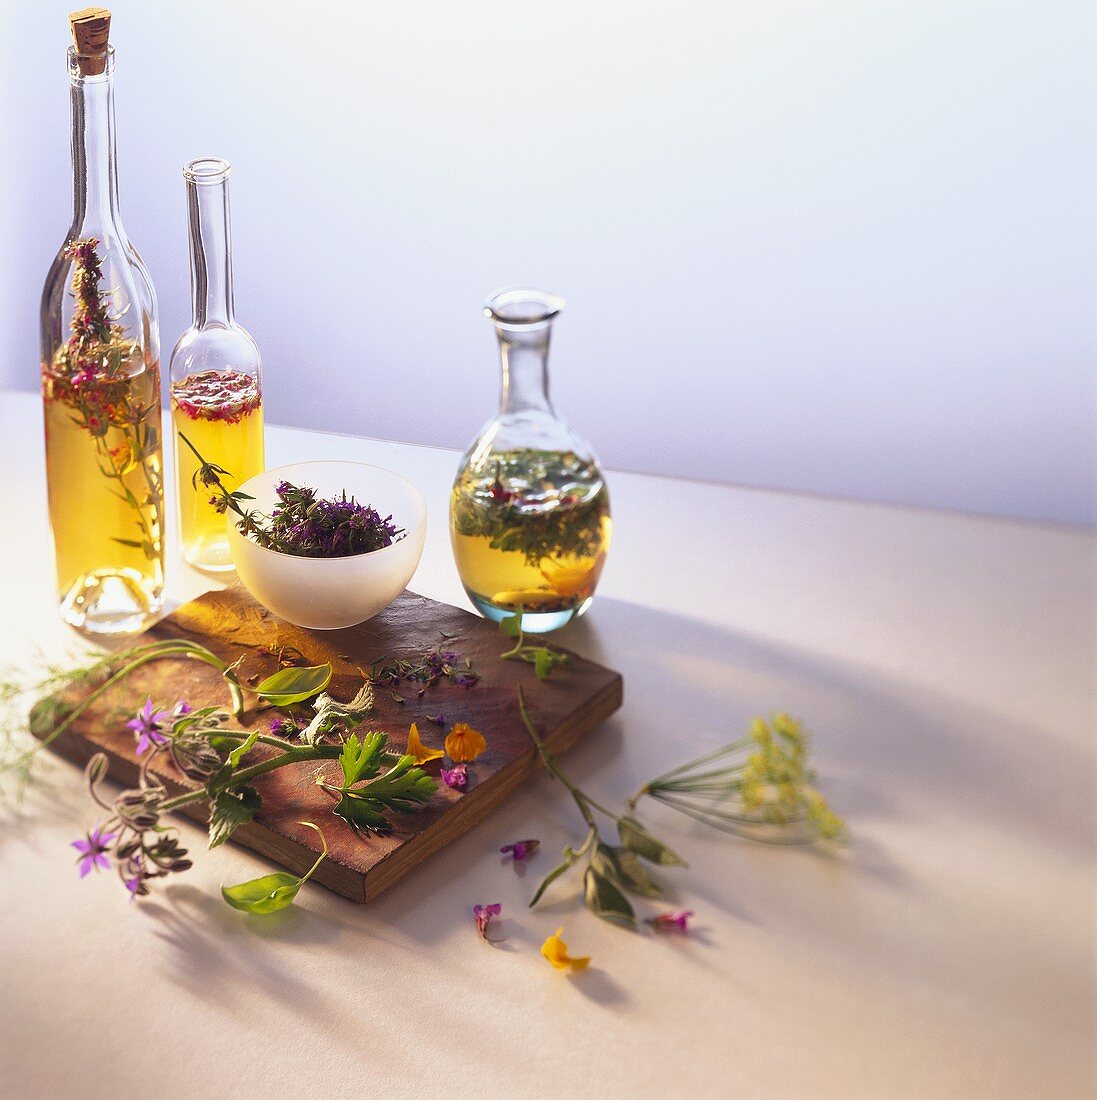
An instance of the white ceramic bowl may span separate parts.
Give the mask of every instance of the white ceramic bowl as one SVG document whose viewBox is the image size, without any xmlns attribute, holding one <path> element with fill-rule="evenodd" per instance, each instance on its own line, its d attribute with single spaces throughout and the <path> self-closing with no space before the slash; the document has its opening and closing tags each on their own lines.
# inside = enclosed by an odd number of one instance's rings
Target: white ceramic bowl
<svg viewBox="0 0 1097 1100">
<path fill-rule="evenodd" d="M 244 506 L 269 514 L 277 502 L 275 488 L 282 480 L 316 489 L 319 497 L 330 498 L 344 492 L 362 504 L 374 506 L 383 518 L 391 513 L 394 522 L 407 534 L 387 547 L 367 553 L 337 558 L 297 557 L 261 547 L 238 531 L 233 513 L 228 513 L 228 540 L 238 577 L 254 598 L 270 611 L 290 623 L 312 629 L 339 629 L 365 622 L 389 605 L 409 583 L 421 558 L 426 532 L 426 505 L 422 494 L 406 478 L 384 468 L 359 463 L 335 461 L 314 461 L 283 466 L 257 475 L 239 487 L 255 499 Z"/>
</svg>

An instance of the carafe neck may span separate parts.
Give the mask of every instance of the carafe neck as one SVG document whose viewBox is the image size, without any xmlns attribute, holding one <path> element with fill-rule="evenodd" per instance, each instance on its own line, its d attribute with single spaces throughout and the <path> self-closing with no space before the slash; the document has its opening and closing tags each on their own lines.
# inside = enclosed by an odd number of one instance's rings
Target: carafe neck
<svg viewBox="0 0 1097 1100">
<path fill-rule="evenodd" d="M 490 297 L 485 305 L 485 314 L 493 320 L 500 348 L 502 374 L 500 413 L 540 412 L 555 415 L 549 398 L 547 369 L 552 323 L 564 304 L 557 296 L 541 291 L 524 288 L 514 288 L 498 292 Z"/>
<path fill-rule="evenodd" d="M 186 183 L 190 242 L 192 310 L 194 328 L 200 328 L 213 324 L 228 327 L 234 325 L 234 303 L 228 189 L 229 163 L 217 158 L 203 158 L 189 163 L 183 171 Z"/>
<path fill-rule="evenodd" d="M 500 410 L 501 414 L 522 412 L 534 410 L 552 413 L 548 390 L 548 372 L 549 330 L 547 325 L 541 338 L 535 342 L 526 339 L 514 340 L 513 335 L 496 328 L 500 346 L 501 366 L 501 385 Z"/>
</svg>

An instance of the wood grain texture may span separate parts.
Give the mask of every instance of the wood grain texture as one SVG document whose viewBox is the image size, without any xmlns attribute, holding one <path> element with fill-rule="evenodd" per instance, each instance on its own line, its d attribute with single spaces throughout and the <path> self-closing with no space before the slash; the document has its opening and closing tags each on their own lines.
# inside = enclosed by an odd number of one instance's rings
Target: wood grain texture
<svg viewBox="0 0 1097 1100">
<path fill-rule="evenodd" d="M 358 903 L 373 899 L 422 861 L 480 821 L 533 772 L 534 754 L 517 706 L 517 686 L 522 685 L 531 715 L 552 751 L 563 752 L 622 705 L 621 675 L 575 655 L 545 682 L 537 681 L 529 664 L 498 658 L 511 644 L 493 624 L 462 610 L 406 591 L 379 616 L 354 628 L 328 632 L 311 632 L 276 619 L 238 586 L 200 596 L 151 628 L 144 639 L 185 638 L 202 644 L 229 662 L 237 662 L 241 683 L 256 683 L 279 667 L 270 649 L 297 647 L 311 665 L 331 661 L 334 671 L 328 690 L 336 699 L 349 700 L 361 685 L 363 671 L 379 658 L 417 658 L 438 646 L 469 658 L 481 680 L 470 689 L 442 680 L 418 698 L 413 684 L 400 687 L 403 706 L 383 687 L 376 690 L 376 709 L 361 728 L 387 731 L 394 751 L 405 747 L 410 722 L 416 721 L 425 746 L 441 747 L 445 731 L 426 716 L 443 714 L 447 728 L 461 720 L 485 734 L 489 748 L 469 768 L 469 789 L 461 794 L 442 785 L 429 804 L 416 814 L 390 814 L 394 833 L 383 837 L 359 833 L 331 813 L 333 800 L 314 783 L 318 768 L 333 778 L 340 773 L 336 761 L 284 767 L 252 781 L 264 803 L 254 822 L 236 829 L 231 838 L 293 872 L 304 873 L 320 850 L 317 836 L 301 819 L 322 825 L 330 853 L 313 878 Z M 80 764 L 100 750 L 110 757 L 110 777 L 132 786 L 137 777 L 134 737 L 122 724 L 148 696 L 158 705 L 170 706 L 182 698 L 195 707 L 228 704 L 224 682 L 214 668 L 196 661 L 175 659 L 148 664 L 96 701 L 50 749 Z M 195 786 L 166 762 L 153 768 L 173 795 Z M 254 709 L 252 696 L 239 727 L 265 729 L 275 711 Z M 255 763 L 276 750 L 258 745 L 245 760 Z M 204 823 L 205 806 L 193 805 L 180 811 Z"/>
</svg>

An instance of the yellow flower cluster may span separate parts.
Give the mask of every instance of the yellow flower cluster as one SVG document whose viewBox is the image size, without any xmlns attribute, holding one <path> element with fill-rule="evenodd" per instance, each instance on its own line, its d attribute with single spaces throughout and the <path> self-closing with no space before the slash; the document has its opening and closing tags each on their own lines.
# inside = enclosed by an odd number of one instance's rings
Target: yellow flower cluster
<svg viewBox="0 0 1097 1100">
<path fill-rule="evenodd" d="M 746 811 L 759 813 L 766 823 L 781 826 L 803 819 L 820 837 L 836 840 L 844 831 L 844 821 L 829 808 L 825 798 L 811 785 L 815 775 L 807 766 L 810 738 L 800 722 L 783 713 L 777 713 L 767 723 L 761 716 L 752 723 L 750 738 L 756 747 L 749 755 L 742 771 L 741 796 Z"/>
</svg>

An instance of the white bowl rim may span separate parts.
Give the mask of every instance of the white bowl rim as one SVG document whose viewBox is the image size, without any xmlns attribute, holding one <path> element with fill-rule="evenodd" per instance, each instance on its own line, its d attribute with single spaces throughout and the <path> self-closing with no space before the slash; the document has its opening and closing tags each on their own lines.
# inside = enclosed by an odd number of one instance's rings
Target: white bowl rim
<svg viewBox="0 0 1097 1100">
<path fill-rule="evenodd" d="M 335 459 L 316 459 L 294 463 L 290 463 L 262 471 L 238 486 L 236 491 L 246 492 L 248 486 L 259 479 L 287 470 L 316 465 L 351 467 L 378 471 L 396 478 L 409 487 L 420 502 L 422 517 L 413 529 L 405 529 L 405 535 L 388 546 L 362 553 L 330 557 L 316 557 L 289 554 L 262 546 L 239 530 L 235 522 L 231 523 L 230 534 L 243 540 L 260 553 L 270 555 L 281 561 L 289 560 L 312 563 L 342 563 L 357 559 L 373 559 L 378 555 L 391 551 L 425 527 L 427 520 L 427 506 L 425 497 L 414 483 L 394 470 L 374 464 Z"/>
</svg>

